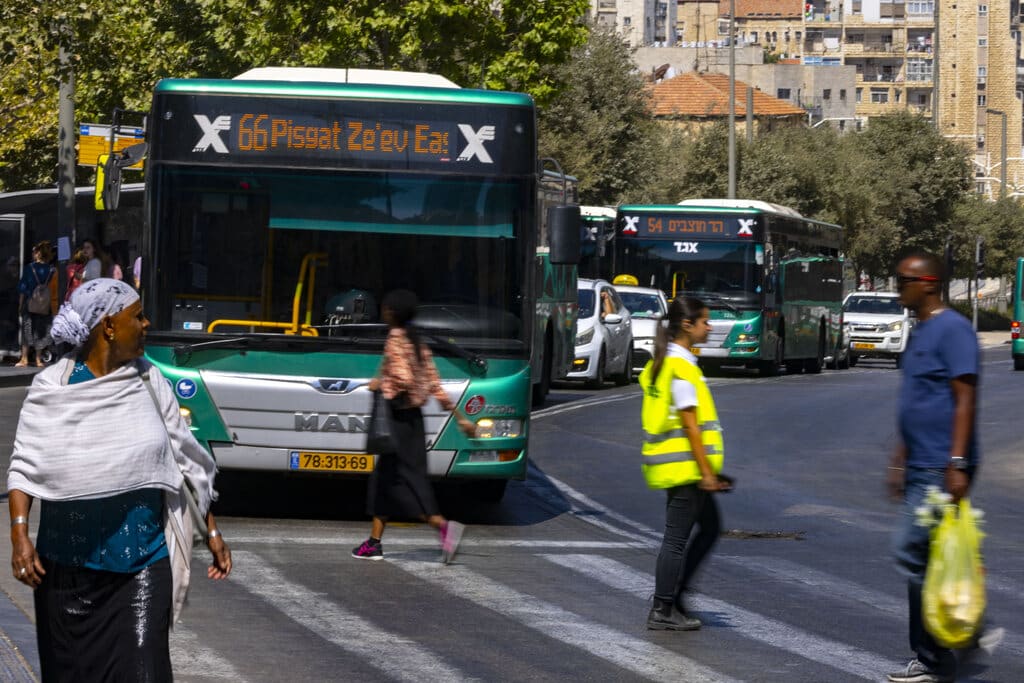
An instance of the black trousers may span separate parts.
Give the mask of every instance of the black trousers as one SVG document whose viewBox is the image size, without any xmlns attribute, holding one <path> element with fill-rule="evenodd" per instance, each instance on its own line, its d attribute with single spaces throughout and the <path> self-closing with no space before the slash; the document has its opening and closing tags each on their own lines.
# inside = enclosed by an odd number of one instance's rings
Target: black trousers
<svg viewBox="0 0 1024 683">
<path fill-rule="evenodd" d="M 134 574 L 122 574 L 61 565 L 43 558 L 46 575 L 34 594 L 42 683 L 169 683 L 173 680 L 168 642 L 172 605 L 172 580 L 169 560 L 164 558 Z"/>
<path fill-rule="evenodd" d="M 664 603 L 676 602 L 682 610 L 680 599 L 700 565 L 717 540 L 720 533 L 720 514 L 713 494 L 701 490 L 696 483 L 666 489 L 666 518 L 665 531 L 656 566 L 655 598 Z M 698 531 L 691 536 L 695 524 Z"/>
</svg>

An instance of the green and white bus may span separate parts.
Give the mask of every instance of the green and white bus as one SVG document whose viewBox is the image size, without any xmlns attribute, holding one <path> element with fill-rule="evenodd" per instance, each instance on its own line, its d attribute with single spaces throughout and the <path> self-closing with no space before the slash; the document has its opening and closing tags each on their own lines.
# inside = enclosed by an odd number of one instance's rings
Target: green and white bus
<svg viewBox="0 0 1024 683">
<path fill-rule="evenodd" d="M 1011 324 L 1011 348 L 1014 370 L 1019 371 L 1024 370 L 1024 338 L 1021 334 L 1021 327 L 1024 322 L 1024 301 L 1021 300 L 1024 293 L 1024 257 L 1017 257 L 1013 290 L 1013 318 Z"/>
<path fill-rule="evenodd" d="M 151 322 L 146 354 L 169 380 L 197 438 L 210 449 L 221 469 L 358 474 L 372 471 L 376 458 L 364 448 L 371 399 L 367 383 L 376 374 L 386 333 L 378 306 L 386 292 L 403 287 L 417 292 L 422 304 L 414 321 L 433 348 L 445 391 L 477 426 L 476 438 L 467 438 L 433 399 L 424 408 L 430 476 L 474 479 L 483 498 L 500 499 L 508 479 L 525 477 L 532 385 L 563 376 L 571 365 L 575 323 L 579 209 L 565 205 L 546 214 L 537 150 L 533 99 L 521 93 L 460 89 L 437 75 L 326 69 L 258 69 L 231 80 L 166 79 L 156 85 L 149 121 L 143 280 L 144 309 Z"/>
<path fill-rule="evenodd" d="M 805 218 L 792 209 L 757 200 L 687 200 L 677 205 L 623 205 L 618 208 L 618 231 L 605 277 L 632 275 L 640 286 L 661 288 L 670 299 L 678 295 L 693 295 L 705 301 L 710 308 L 712 331 L 707 341 L 696 348 L 704 367 L 741 364 L 771 376 L 784 364 L 789 372 L 820 372 L 827 356 L 835 357 L 842 345 L 842 230 L 839 226 Z"/>
</svg>

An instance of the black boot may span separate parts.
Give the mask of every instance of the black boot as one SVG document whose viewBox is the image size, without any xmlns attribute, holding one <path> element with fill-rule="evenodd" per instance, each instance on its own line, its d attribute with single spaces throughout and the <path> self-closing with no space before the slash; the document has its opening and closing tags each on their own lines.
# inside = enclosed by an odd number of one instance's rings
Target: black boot
<svg viewBox="0 0 1024 683">
<path fill-rule="evenodd" d="M 701 627 L 701 623 L 698 619 L 687 616 L 679 611 L 672 602 L 664 602 L 654 597 L 654 603 L 647 620 L 647 628 L 653 630 L 666 630 L 689 631 L 696 630 Z"/>
</svg>

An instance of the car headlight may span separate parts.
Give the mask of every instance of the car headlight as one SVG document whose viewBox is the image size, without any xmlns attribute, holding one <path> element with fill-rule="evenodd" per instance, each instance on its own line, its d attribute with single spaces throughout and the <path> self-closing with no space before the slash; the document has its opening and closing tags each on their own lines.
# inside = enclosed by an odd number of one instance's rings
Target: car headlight
<svg viewBox="0 0 1024 683">
<path fill-rule="evenodd" d="M 586 331 L 582 333 L 576 335 L 576 339 L 575 344 L 578 346 L 584 345 L 589 343 L 593 340 L 595 328 L 591 327 Z"/>
<path fill-rule="evenodd" d="M 887 325 L 887 331 L 898 331 L 902 329 L 903 325 L 903 321 L 896 321 Z"/>
<path fill-rule="evenodd" d="M 481 439 L 500 438 L 514 438 L 519 437 L 522 433 L 522 420 L 516 419 L 502 419 L 482 418 L 476 422 L 476 427 L 475 438 Z"/>
</svg>

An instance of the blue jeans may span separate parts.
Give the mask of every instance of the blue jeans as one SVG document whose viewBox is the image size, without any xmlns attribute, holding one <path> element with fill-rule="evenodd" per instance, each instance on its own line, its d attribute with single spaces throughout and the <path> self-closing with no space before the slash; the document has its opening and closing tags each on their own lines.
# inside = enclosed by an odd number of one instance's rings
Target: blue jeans
<svg viewBox="0 0 1024 683">
<path fill-rule="evenodd" d="M 931 469 L 907 467 L 905 474 L 904 504 L 901 519 L 893 539 L 893 549 L 897 563 L 908 577 L 909 627 L 910 646 L 921 663 L 933 670 L 950 673 L 955 670 L 955 659 L 951 650 L 938 644 L 924 626 L 922 606 L 922 589 L 928 561 L 930 541 L 930 529 L 916 524 L 916 509 L 923 504 L 928 487 L 932 486 L 945 491 L 945 469 Z"/>
</svg>

